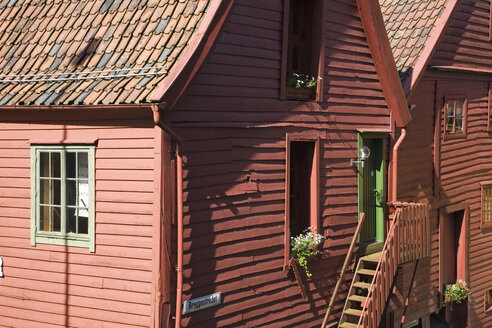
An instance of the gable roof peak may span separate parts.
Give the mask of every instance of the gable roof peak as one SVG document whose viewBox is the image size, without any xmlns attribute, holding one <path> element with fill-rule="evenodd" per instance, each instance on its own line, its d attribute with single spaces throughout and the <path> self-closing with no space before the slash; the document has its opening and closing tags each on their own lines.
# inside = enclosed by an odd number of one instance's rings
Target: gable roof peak
<svg viewBox="0 0 492 328">
<path fill-rule="evenodd" d="M 386 30 L 399 74 L 407 96 L 410 95 L 412 87 L 420 77 L 438 42 L 450 17 L 456 6 L 457 0 L 379 0 Z"/>
</svg>

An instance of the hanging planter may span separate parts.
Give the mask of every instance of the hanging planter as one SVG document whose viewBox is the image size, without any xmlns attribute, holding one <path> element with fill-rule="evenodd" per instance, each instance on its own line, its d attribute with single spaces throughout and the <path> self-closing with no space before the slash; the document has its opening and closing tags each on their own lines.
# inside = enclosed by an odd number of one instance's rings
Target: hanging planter
<svg viewBox="0 0 492 328">
<path fill-rule="evenodd" d="M 455 303 L 459 304 L 467 299 L 469 294 L 469 289 L 464 281 L 457 279 L 455 284 L 450 284 L 446 285 L 446 288 L 444 294 L 444 301 L 443 306 L 449 306 L 451 310 L 453 305 Z"/>
<path fill-rule="evenodd" d="M 300 267 L 304 268 L 307 278 L 311 277 L 312 275 L 308 268 L 308 259 L 313 256 L 321 253 L 317 248 L 319 244 L 323 241 L 324 237 L 314 232 L 316 228 L 310 227 L 302 233 L 295 237 L 291 237 L 291 241 L 290 244 L 291 248 L 291 252 L 294 256 L 298 263 Z"/>
<path fill-rule="evenodd" d="M 321 77 L 316 77 L 305 74 L 297 73 L 291 73 L 287 76 L 286 87 L 286 97 L 293 99 L 314 99 L 316 92 L 316 88 L 318 81 L 322 79 Z"/>
</svg>

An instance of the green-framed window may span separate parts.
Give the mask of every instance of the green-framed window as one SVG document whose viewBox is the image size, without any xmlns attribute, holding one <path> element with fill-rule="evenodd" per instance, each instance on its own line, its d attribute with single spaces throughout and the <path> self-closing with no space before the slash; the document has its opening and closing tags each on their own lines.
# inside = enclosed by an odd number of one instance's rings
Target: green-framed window
<svg viewBox="0 0 492 328">
<path fill-rule="evenodd" d="M 94 146 L 74 145 L 31 145 L 31 244 L 42 243 L 90 248 L 91 253 L 95 250 L 94 191 Z"/>
</svg>

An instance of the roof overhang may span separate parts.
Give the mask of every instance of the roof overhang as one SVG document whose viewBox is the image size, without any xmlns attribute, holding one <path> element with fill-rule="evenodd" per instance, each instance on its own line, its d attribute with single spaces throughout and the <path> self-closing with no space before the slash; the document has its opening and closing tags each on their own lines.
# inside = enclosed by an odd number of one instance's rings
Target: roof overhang
<svg viewBox="0 0 492 328">
<path fill-rule="evenodd" d="M 439 42 L 444 34 L 444 32 L 450 21 L 450 19 L 457 7 L 459 0 L 449 0 L 445 7 L 443 12 L 436 25 L 432 30 L 431 34 L 427 40 L 427 41 L 413 68 L 411 76 L 405 80 L 403 87 L 408 101 L 409 101 L 414 91 L 417 84 L 422 77 L 436 49 Z"/>
<path fill-rule="evenodd" d="M 411 116 L 403 90 L 389 42 L 378 0 L 357 0 L 357 3 L 361 17 L 362 24 L 364 29 L 377 73 L 378 73 L 384 96 L 389 109 L 397 127 L 403 127 L 407 125 L 411 119 Z"/>
<path fill-rule="evenodd" d="M 193 79 L 213 47 L 218 36 L 236 0 L 229 0 L 227 1 L 212 1 L 208 10 L 203 17 L 198 29 L 194 34 L 184 52 L 181 54 L 166 78 L 155 90 L 150 99 L 153 102 L 166 102 L 166 109 L 172 109 Z"/>
</svg>

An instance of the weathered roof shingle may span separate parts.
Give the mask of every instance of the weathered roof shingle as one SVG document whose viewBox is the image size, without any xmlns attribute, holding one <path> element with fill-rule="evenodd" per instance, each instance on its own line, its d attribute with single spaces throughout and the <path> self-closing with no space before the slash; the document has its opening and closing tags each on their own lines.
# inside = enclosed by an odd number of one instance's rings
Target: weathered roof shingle
<svg viewBox="0 0 492 328">
<path fill-rule="evenodd" d="M 126 104 L 148 102 L 153 91 L 165 78 L 197 29 L 212 0 L 11 0 L 0 0 L 0 105 Z"/>
<path fill-rule="evenodd" d="M 397 67 L 403 84 L 407 78 L 411 75 L 413 68 L 419 58 L 430 35 L 432 30 L 436 25 L 444 10 L 447 0 L 379 0 L 386 29 Z"/>
</svg>

